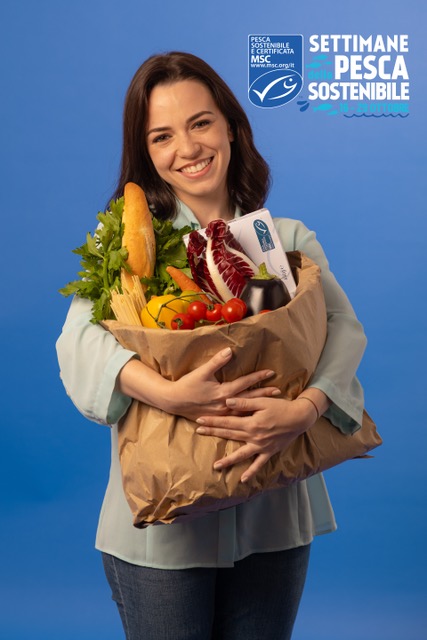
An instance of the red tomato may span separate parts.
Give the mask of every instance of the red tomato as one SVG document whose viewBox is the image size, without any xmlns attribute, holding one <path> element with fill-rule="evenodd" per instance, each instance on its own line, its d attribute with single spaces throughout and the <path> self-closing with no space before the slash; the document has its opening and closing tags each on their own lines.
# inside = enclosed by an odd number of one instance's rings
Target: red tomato
<svg viewBox="0 0 427 640">
<path fill-rule="evenodd" d="M 194 329 L 195 325 L 195 321 L 193 317 L 187 313 L 179 313 L 174 316 L 171 322 L 171 328 L 174 330 L 190 330 Z"/>
<path fill-rule="evenodd" d="M 260 311 L 259 310 L 259 314 L 263 314 L 268 313 L 272 310 L 268 309 L 264 309 Z"/>
<path fill-rule="evenodd" d="M 209 305 L 207 308 L 206 316 L 206 320 L 210 321 L 211 322 L 216 322 L 222 319 L 222 305 L 218 303 L 213 304 L 215 305 Z"/>
<path fill-rule="evenodd" d="M 244 316 L 245 312 L 240 302 L 235 299 L 231 299 L 223 305 L 222 310 L 222 317 L 229 323 L 235 322 L 241 320 Z"/>
<path fill-rule="evenodd" d="M 240 305 L 243 311 L 243 316 L 244 318 L 247 312 L 247 306 L 245 302 L 241 298 L 237 298 L 237 297 L 229 300 L 228 302 L 232 302 L 236 304 Z"/>
<path fill-rule="evenodd" d="M 191 302 L 187 309 L 187 313 L 192 317 L 193 317 L 195 321 L 199 321 L 205 319 L 207 311 L 207 306 L 204 302 L 195 300 L 197 301 Z"/>
</svg>

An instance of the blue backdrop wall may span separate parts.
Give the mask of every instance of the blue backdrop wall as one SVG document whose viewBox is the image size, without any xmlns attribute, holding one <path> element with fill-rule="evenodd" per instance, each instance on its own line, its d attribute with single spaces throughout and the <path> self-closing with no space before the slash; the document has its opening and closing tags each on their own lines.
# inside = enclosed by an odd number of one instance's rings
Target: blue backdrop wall
<svg viewBox="0 0 427 640">
<path fill-rule="evenodd" d="M 189 50 L 210 62 L 231 86 L 248 112 L 259 148 L 271 165 L 274 183 L 267 205 L 274 215 L 300 218 L 317 232 L 336 275 L 348 293 L 370 340 L 359 374 L 366 391 L 366 402 L 385 440 L 372 461 L 352 461 L 326 474 L 339 525 L 338 532 L 315 541 L 308 583 L 295 632 L 295 640 L 420 640 L 425 636 L 426 442 L 426 211 L 424 203 L 426 164 L 425 4 L 419 0 L 344 3 L 336 0 L 290 2 L 272 0 L 265 6 L 253 1 L 194 3 L 94 0 L 54 1 L 6 0 L 0 9 L 3 27 L 0 41 L 2 69 L 1 130 L 2 220 L 4 291 L 0 314 L 3 362 L 1 371 L 2 413 L 0 543 L 0 636 L 12 640 L 89 640 L 121 638 L 120 624 L 93 543 L 99 507 L 109 471 L 109 429 L 85 421 L 72 406 L 59 381 L 54 345 L 69 304 L 56 291 L 75 276 L 79 262 L 70 250 L 80 244 L 113 191 L 120 157 L 122 105 L 125 91 L 136 68 L 151 53 L 174 49 Z M 249 33 L 266 34 L 320 34 L 409 34 L 409 51 L 405 56 L 410 78 L 410 113 L 409 117 L 347 118 L 309 109 L 301 113 L 295 102 L 277 109 L 258 109 L 247 100 L 247 38 Z"/>
</svg>

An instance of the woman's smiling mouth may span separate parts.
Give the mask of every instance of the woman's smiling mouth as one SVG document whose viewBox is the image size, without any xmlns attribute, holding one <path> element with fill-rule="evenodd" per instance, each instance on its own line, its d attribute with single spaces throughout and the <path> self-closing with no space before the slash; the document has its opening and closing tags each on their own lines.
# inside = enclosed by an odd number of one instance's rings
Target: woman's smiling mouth
<svg viewBox="0 0 427 640">
<path fill-rule="evenodd" d="M 187 174 L 193 174 L 200 173 L 208 167 L 211 163 L 213 159 L 213 157 L 211 157 L 207 159 L 194 164 L 188 165 L 179 169 L 179 172 Z"/>
</svg>

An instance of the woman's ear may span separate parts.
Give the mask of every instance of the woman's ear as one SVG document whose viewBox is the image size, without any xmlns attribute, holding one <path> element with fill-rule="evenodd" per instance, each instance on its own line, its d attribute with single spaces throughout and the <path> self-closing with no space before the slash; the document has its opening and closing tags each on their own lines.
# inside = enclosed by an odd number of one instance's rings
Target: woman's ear
<svg viewBox="0 0 427 640">
<path fill-rule="evenodd" d="M 230 142 L 234 141 L 234 134 L 230 123 L 228 123 L 228 138 Z"/>
</svg>

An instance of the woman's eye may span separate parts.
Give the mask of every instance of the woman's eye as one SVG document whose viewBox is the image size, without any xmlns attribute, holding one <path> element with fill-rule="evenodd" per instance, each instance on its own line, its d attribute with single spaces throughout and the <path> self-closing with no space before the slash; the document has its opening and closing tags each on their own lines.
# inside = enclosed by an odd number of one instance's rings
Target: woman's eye
<svg viewBox="0 0 427 640">
<path fill-rule="evenodd" d="M 169 138 L 169 135 L 167 134 L 161 134 L 157 136 L 156 136 L 152 139 L 152 143 L 154 144 L 156 143 L 163 142 Z"/>
<path fill-rule="evenodd" d="M 210 120 L 201 120 L 196 122 L 195 121 L 194 128 L 202 128 L 210 124 Z"/>
</svg>

